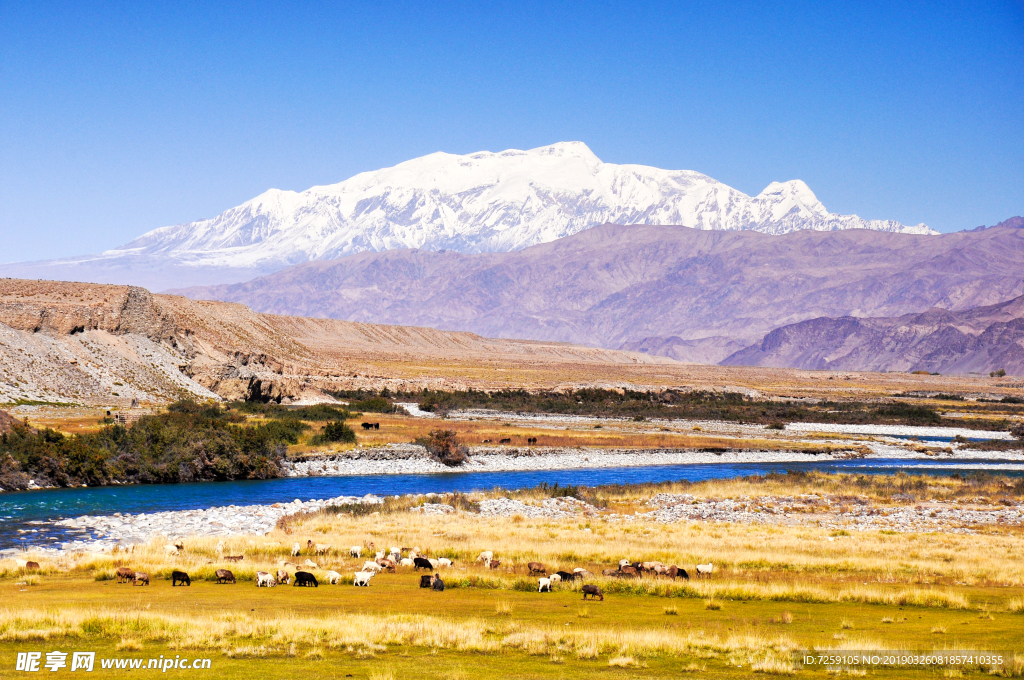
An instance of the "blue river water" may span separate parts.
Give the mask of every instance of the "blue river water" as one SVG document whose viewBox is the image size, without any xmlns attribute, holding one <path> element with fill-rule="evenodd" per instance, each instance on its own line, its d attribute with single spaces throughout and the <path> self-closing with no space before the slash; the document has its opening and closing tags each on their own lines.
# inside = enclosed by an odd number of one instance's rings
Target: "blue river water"
<svg viewBox="0 0 1024 680">
<path fill-rule="evenodd" d="M 236 505 L 269 504 L 294 500 L 324 499 L 345 495 L 395 495 L 535 487 L 541 483 L 588 486 L 684 480 L 695 481 L 793 471 L 845 472 L 867 474 L 905 472 L 944 475 L 977 473 L 975 465 L 992 466 L 988 471 L 1015 476 L 1024 476 L 1021 466 L 1005 467 L 1005 461 L 971 460 L 969 465 L 962 461 L 884 459 L 855 459 L 804 463 L 727 463 L 505 472 L 456 472 L 440 474 L 375 475 L 283 478 L 279 479 L 163 485 L 140 485 L 10 492 L 0 494 L 0 549 L 35 544 L 45 544 L 61 538 L 61 530 L 44 525 L 50 520 L 85 515 L 108 515 L 118 512 L 130 514 Z"/>
</svg>

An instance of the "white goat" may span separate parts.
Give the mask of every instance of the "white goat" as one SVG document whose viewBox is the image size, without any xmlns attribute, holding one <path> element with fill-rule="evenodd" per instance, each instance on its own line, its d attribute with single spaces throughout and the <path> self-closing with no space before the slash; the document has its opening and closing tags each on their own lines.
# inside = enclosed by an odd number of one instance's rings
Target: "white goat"
<svg viewBox="0 0 1024 680">
<path fill-rule="evenodd" d="M 558 583 L 561 581 L 561 577 L 559 574 L 555 573 L 551 574 L 548 578 L 552 584 Z"/>
<path fill-rule="evenodd" d="M 354 586 L 359 586 L 368 587 L 371 579 L 374 575 L 374 572 L 361 571 L 354 573 Z"/>
<path fill-rule="evenodd" d="M 350 549 L 350 556 L 357 559 L 361 557 L 362 546 L 351 546 Z"/>
<path fill-rule="evenodd" d="M 630 565 L 632 563 L 627 559 L 624 559 L 620 560 L 619 565 L 620 569 L 624 566 Z"/>
<path fill-rule="evenodd" d="M 400 565 L 404 567 L 410 567 L 414 566 L 414 560 L 410 558 L 404 558 L 400 560 Z"/>
<path fill-rule="evenodd" d="M 701 576 L 710 577 L 713 571 L 713 563 L 709 563 L 703 565 L 699 564 L 695 566 L 697 576 Z"/>
<path fill-rule="evenodd" d="M 478 556 L 477 560 L 480 561 L 486 562 L 493 559 L 493 551 L 484 551 Z"/>
<path fill-rule="evenodd" d="M 326 573 L 326 578 L 329 584 L 335 585 L 339 583 L 341 578 L 341 574 L 335 571 L 331 570 Z"/>
<path fill-rule="evenodd" d="M 539 584 L 538 592 L 551 592 L 551 578 L 541 578 L 537 580 Z"/>
<path fill-rule="evenodd" d="M 307 558 L 304 562 L 304 566 L 309 567 L 315 569 L 319 569 L 318 565 L 314 562 Z"/>
<path fill-rule="evenodd" d="M 377 563 L 372 561 L 366 561 L 361 569 L 365 572 L 370 571 L 375 573 L 383 569 L 383 567 Z"/>
<path fill-rule="evenodd" d="M 440 558 L 437 560 L 438 566 L 449 567 L 453 566 L 452 561 L 448 558 Z"/>
<path fill-rule="evenodd" d="M 296 557 L 294 556 L 299 556 L 301 548 L 300 544 L 297 542 L 293 544 L 291 551 L 291 556 Z"/>
<path fill-rule="evenodd" d="M 256 587 L 273 587 L 276 583 L 273 577 L 269 572 L 259 571 L 256 573 L 257 578 Z"/>
<path fill-rule="evenodd" d="M 164 547 L 166 553 L 170 556 L 175 556 L 179 555 L 179 551 L 176 545 L 172 544 L 166 544 Z"/>
</svg>

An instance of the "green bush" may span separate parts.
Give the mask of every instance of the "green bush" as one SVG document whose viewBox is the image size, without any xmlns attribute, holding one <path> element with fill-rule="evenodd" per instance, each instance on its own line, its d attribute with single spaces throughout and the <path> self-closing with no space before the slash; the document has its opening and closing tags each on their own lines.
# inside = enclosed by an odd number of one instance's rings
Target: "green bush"
<svg viewBox="0 0 1024 680">
<path fill-rule="evenodd" d="M 136 483 L 166 483 L 217 480 L 274 478 L 280 474 L 279 462 L 284 457 L 287 444 L 297 443 L 299 434 L 309 427 L 301 422 L 273 421 L 253 427 L 243 426 L 244 417 L 211 404 L 180 401 L 171 405 L 166 413 L 141 417 L 131 428 L 111 424 L 94 433 L 68 435 L 49 429 L 36 431 L 20 423 L 0 437 L 0 486 L 10 489 L 25 489 L 29 478 L 35 479 L 37 484 L 58 486 L 105 485 L 114 481 Z"/>
<path fill-rule="evenodd" d="M 311 443 L 315 444 L 328 443 L 356 443 L 356 436 L 354 431 L 342 421 L 335 421 L 327 424 L 321 433 L 312 438 Z"/>
</svg>

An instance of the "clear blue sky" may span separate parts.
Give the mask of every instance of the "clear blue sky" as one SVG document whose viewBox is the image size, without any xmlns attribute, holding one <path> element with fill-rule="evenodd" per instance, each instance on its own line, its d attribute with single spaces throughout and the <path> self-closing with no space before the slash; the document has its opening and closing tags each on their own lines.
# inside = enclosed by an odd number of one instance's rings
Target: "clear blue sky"
<svg viewBox="0 0 1024 680">
<path fill-rule="evenodd" d="M 1024 214 L 1024 2 L 683 3 L 641 4 L 530 2 L 460 4 L 338 3 L 284 5 L 216 3 L 25 3 L 0 0 L 0 262 L 95 252 L 118 245 L 152 228 L 215 215 L 271 187 L 301 190 L 439 150 L 456 153 L 533 147 L 564 140 L 585 141 L 604 161 L 698 170 L 752 195 L 774 180 L 804 179 L 830 210 L 954 231 Z"/>
</svg>

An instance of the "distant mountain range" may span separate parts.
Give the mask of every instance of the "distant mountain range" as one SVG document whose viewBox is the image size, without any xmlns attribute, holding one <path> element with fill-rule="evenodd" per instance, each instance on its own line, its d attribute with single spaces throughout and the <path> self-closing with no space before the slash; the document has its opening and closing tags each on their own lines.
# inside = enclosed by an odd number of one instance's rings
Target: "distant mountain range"
<svg viewBox="0 0 1024 680">
<path fill-rule="evenodd" d="M 297 192 L 272 189 L 213 218 L 153 230 L 116 249 L 99 254 L 41 262 L 0 265 L 0 276 L 142 285 L 154 289 L 244 281 L 307 261 L 330 260 L 359 253 L 412 248 L 432 251 L 449 250 L 462 253 L 509 252 L 560 239 L 608 222 L 624 225 L 680 225 L 700 230 L 751 231 L 777 235 L 804 230 L 829 231 L 859 229 L 923 235 L 936 233 L 924 225 L 906 226 L 891 220 L 866 220 L 857 216 L 830 214 L 803 181 L 774 182 L 754 198 L 698 172 L 604 163 L 583 143 L 570 141 L 525 151 L 483 152 L 466 155 L 436 153 L 373 172 L 362 173 L 340 183 Z"/>
<path fill-rule="evenodd" d="M 679 226 L 603 225 L 551 242 L 512 252 L 471 254 L 409 250 L 363 253 L 336 260 L 305 263 L 246 283 L 177 291 L 192 297 L 242 302 L 262 312 L 472 331 L 490 337 L 554 340 L 659 354 L 686 361 L 716 363 L 739 356 L 742 361 L 803 361 L 815 351 L 806 345 L 789 353 L 767 349 L 767 357 L 741 352 L 780 327 L 825 317 L 899 317 L 938 307 L 955 312 L 1005 302 L 1024 293 L 1024 222 L 1017 217 L 995 227 L 928 237 L 873 230 L 797 231 L 775 236 L 753 231 L 707 231 Z M 888 368 L 886 361 L 852 355 L 845 368 Z"/>
<path fill-rule="evenodd" d="M 908 314 L 892 318 L 817 318 L 785 326 L 771 332 L 759 343 L 731 355 L 721 363 L 730 365 L 784 367 L 841 370 L 901 371 L 922 370 L 947 374 L 986 373 L 1003 368 L 1012 375 L 1024 375 L 1024 296 L 1003 303 L 956 312 L 935 308 L 919 314 Z"/>
</svg>

